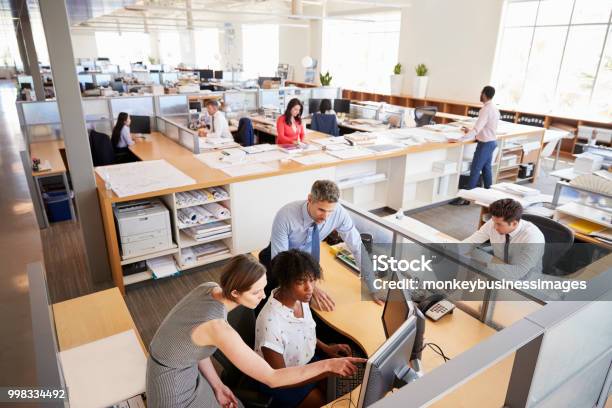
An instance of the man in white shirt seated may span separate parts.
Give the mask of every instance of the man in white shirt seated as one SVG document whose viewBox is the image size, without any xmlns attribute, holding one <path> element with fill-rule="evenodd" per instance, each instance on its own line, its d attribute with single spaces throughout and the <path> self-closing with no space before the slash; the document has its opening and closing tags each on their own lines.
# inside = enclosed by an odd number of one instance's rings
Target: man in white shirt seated
<svg viewBox="0 0 612 408">
<path fill-rule="evenodd" d="M 544 235 L 537 226 L 530 222 L 521 219 L 523 211 L 521 204 L 513 199 L 501 199 L 490 204 L 489 211 L 491 218 L 476 232 L 461 242 L 479 244 L 490 241 L 495 256 L 504 262 L 487 261 L 487 267 L 488 271 L 495 273 L 499 279 L 517 280 L 531 277 L 541 272 L 545 241 Z"/>
<path fill-rule="evenodd" d="M 348 356 L 352 353 L 349 345 L 343 344 L 327 345 L 316 337 L 316 325 L 309 307 L 316 281 L 321 278 L 321 270 L 319 265 L 308 252 L 292 249 L 278 254 L 272 262 L 272 274 L 278 276 L 279 286 L 273 290 L 266 303 L 257 317 L 255 339 L 255 351 L 262 356 L 273 369 L 301 366 L 322 359 Z M 305 384 L 278 389 L 272 389 L 262 384 L 261 392 L 273 397 L 274 406 L 286 408 L 297 407 L 303 408 L 312 407 L 319 407 L 325 404 L 324 382 L 316 381 Z"/>
<path fill-rule="evenodd" d="M 201 131 L 208 138 L 228 138 L 233 140 L 233 137 L 229 129 L 229 125 L 224 113 L 219 110 L 219 103 L 215 100 L 208 100 L 206 103 L 206 107 L 207 111 L 211 118 L 210 129 Z"/>
</svg>

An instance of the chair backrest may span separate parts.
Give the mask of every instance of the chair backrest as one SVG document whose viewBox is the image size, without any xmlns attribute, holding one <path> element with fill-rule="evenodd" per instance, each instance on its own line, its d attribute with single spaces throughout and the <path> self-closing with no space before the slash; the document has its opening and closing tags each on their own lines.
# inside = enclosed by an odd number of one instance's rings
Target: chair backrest
<svg viewBox="0 0 612 408">
<path fill-rule="evenodd" d="M 422 107 L 416 107 L 414 110 L 415 121 L 417 127 L 428 125 L 433 121 L 433 118 L 436 114 L 438 109 L 434 106 L 424 106 Z"/>
<path fill-rule="evenodd" d="M 243 146 L 252 146 L 254 143 L 254 134 L 253 127 L 251 119 L 247 118 L 241 118 L 239 121 L 237 133 L 236 138 L 236 142 Z"/>
<path fill-rule="evenodd" d="M 543 234 L 545 239 L 546 245 L 543 258 L 543 263 L 544 273 L 549 273 L 555 270 L 554 266 L 561 257 L 573 246 L 574 238 L 574 234 L 572 230 L 566 226 L 552 219 L 538 215 L 530 214 L 523 214 L 522 219 L 531 222 L 539 228 Z"/>
<path fill-rule="evenodd" d="M 89 135 L 90 148 L 92 156 L 93 164 L 95 166 L 101 166 L 114 164 L 115 158 L 115 153 L 109 136 L 92 129 Z"/>
<path fill-rule="evenodd" d="M 228 313 L 227 320 L 231 327 L 240 335 L 242 339 L 250 348 L 254 349 L 255 339 L 255 316 L 253 310 L 240 306 Z M 222 366 L 223 370 L 221 374 L 221 378 L 224 383 L 230 387 L 237 384 L 240 379 L 243 375 L 241 371 L 218 349 L 214 356 L 218 363 Z"/>
<path fill-rule="evenodd" d="M 335 114 L 330 114 L 314 113 L 312 116 L 311 129 L 317 131 L 331 135 L 335 136 L 339 136 L 339 129 L 337 123 L 337 119 Z"/>
</svg>

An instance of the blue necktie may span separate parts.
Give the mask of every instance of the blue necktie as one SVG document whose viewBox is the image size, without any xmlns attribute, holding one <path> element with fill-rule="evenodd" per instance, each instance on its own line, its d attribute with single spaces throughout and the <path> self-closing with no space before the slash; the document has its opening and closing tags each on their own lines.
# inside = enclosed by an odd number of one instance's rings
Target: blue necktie
<svg viewBox="0 0 612 408">
<path fill-rule="evenodd" d="M 317 224 L 313 222 L 312 226 L 313 226 L 312 234 L 311 239 L 311 254 L 314 259 L 318 262 L 320 261 L 320 243 L 319 232 Z"/>
</svg>

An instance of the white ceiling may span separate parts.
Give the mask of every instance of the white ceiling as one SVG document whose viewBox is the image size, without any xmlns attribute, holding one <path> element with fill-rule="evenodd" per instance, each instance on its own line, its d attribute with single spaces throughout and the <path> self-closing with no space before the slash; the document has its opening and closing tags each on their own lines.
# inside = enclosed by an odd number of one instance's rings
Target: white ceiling
<svg viewBox="0 0 612 408">
<path fill-rule="evenodd" d="M 411 0 L 131 0 L 67 0 L 73 30 L 152 31 L 195 29 L 201 27 L 219 26 L 225 23 L 273 23 L 294 26 L 307 26 L 309 22 L 329 18 L 368 21 L 368 13 L 397 10 L 410 5 Z"/>
</svg>

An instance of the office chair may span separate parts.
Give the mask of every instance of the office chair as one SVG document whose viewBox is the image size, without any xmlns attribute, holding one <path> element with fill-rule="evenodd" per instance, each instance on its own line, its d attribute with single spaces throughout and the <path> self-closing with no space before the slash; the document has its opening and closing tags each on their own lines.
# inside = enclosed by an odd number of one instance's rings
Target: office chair
<svg viewBox="0 0 612 408">
<path fill-rule="evenodd" d="M 431 124 L 433 122 L 433 118 L 437 112 L 437 107 L 433 106 L 425 106 L 421 107 L 416 107 L 414 110 L 415 121 L 417 127 L 420 127 Z"/>
<path fill-rule="evenodd" d="M 116 158 L 114 150 L 109 136 L 103 133 L 97 132 L 96 130 L 92 129 L 89 134 L 89 143 L 94 167 L 114 164 Z"/>
<path fill-rule="evenodd" d="M 557 267 L 557 263 L 570 248 L 572 248 L 574 240 L 574 234 L 572 230 L 566 226 L 552 219 L 537 215 L 531 214 L 523 214 L 522 219 L 531 222 L 539 228 L 545 237 L 545 249 L 542 261 L 543 265 L 543 273 L 549 275 L 562 276 L 572 272 L 571 267 L 568 272 Z"/>
<path fill-rule="evenodd" d="M 272 402 L 272 398 L 265 395 L 259 391 L 259 384 L 254 380 L 243 373 L 228 360 L 219 349 L 214 355 L 214 357 L 223 369 L 220 375 L 221 381 L 231 389 L 239 400 L 244 404 L 246 408 L 267 408 L 271 406 Z M 255 343 L 255 315 L 253 310 L 243 307 L 237 307 L 228 314 L 227 320 L 231 327 L 238 332 L 244 342 L 253 350 Z"/>
<path fill-rule="evenodd" d="M 243 146 L 252 146 L 254 143 L 254 132 L 252 122 L 249 118 L 244 117 L 239 120 L 238 127 L 235 138 L 235 142 L 236 142 Z"/>
<path fill-rule="evenodd" d="M 311 129 L 317 131 L 330 135 L 335 136 L 339 136 L 339 129 L 337 123 L 337 119 L 335 114 L 323 114 L 318 112 L 312 114 Z"/>
</svg>

